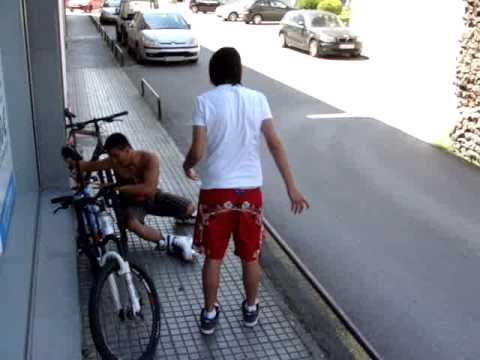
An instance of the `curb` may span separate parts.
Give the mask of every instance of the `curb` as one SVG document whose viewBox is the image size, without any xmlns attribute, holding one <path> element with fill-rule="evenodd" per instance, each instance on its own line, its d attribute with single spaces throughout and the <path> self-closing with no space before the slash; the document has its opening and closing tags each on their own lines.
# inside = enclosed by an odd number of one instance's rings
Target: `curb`
<svg viewBox="0 0 480 360">
<path fill-rule="evenodd" d="M 111 38 L 110 35 L 106 32 L 104 27 L 100 23 L 96 17 L 89 15 L 89 17 L 92 22 L 109 48 L 110 48 L 115 58 L 118 62 L 122 68 L 125 64 L 125 56 L 124 52 L 114 39 Z"/>
<path fill-rule="evenodd" d="M 308 269 L 299 258 L 268 221 L 264 218 L 263 222 L 266 229 L 270 235 L 290 259 L 297 268 L 304 276 L 311 285 L 317 292 L 327 305 L 365 351 L 373 360 L 380 360 L 382 358 L 365 336 L 361 332 L 333 298 Z"/>
</svg>

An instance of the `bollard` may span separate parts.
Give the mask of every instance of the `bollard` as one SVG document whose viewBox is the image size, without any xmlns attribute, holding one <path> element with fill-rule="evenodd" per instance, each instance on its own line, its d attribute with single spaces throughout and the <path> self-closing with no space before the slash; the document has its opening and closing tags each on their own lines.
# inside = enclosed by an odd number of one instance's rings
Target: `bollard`
<svg viewBox="0 0 480 360">
<path fill-rule="evenodd" d="M 141 86 L 140 92 L 142 97 L 145 97 L 145 93 L 146 93 L 145 89 L 148 89 L 153 95 L 156 101 L 156 107 L 158 119 L 160 121 L 162 121 L 162 110 L 160 98 L 156 91 L 153 88 L 146 80 L 142 78 L 141 81 L 140 88 Z"/>
<path fill-rule="evenodd" d="M 119 44 L 115 44 L 114 50 L 115 48 L 114 54 L 115 58 L 118 58 L 119 63 L 121 67 L 123 67 L 125 63 L 124 55 L 123 50 L 117 45 Z"/>
</svg>

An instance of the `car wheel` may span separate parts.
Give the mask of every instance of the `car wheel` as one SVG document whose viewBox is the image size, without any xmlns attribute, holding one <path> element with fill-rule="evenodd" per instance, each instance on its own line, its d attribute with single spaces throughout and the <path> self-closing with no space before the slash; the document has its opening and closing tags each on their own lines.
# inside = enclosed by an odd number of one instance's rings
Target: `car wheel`
<svg viewBox="0 0 480 360">
<path fill-rule="evenodd" d="M 192 10 L 193 13 L 198 13 L 199 10 L 197 6 L 192 6 L 191 10 Z"/>
<path fill-rule="evenodd" d="M 228 16 L 228 20 L 231 21 L 236 21 L 238 18 L 238 14 L 234 12 L 230 13 Z"/>
<path fill-rule="evenodd" d="M 279 35 L 279 42 L 281 47 L 285 48 L 289 47 L 288 46 L 285 35 L 282 31 Z"/>
<path fill-rule="evenodd" d="M 317 40 L 311 40 L 309 44 L 309 54 L 313 57 L 318 57 L 319 55 L 319 44 Z"/>
<path fill-rule="evenodd" d="M 252 20 L 255 25 L 260 25 L 263 20 L 262 16 L 259 14 L 255 14 L 252 19 Z"/>
</svg>

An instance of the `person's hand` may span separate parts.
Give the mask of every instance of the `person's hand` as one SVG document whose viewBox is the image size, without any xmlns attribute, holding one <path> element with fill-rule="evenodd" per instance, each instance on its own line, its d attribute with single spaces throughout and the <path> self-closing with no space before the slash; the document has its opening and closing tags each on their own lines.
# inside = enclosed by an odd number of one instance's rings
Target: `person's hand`
<svg viewBox="0 0 480 360">
<path fill-rule="evenodd" d="M 288 195 L 290 199 L 291 203 L 291 211 L 295 214 L 300 214 L 304 209 L 308 209 L 310 208 L 310 204 L 308 202 L 300 192 L 295 187 L 293 188 L 288 190 Z"/>
<path fill-rule="evenodd" d="M 67 166 L 67 168 L 71 171 L 72 171 L 76 169 L 76 165 L 77 161 L 75 161 L 75 160 L 71 158 L 67 158 L 66 160 L 65 158 L 65 162 Z"/>
<path fill-rule="evenodd" d="M 70 158 L 66 158 L 65 161 L 67 168 L 69 172 L 69 176 L 73 179 L 76 180 L 77 178 L 77 169 L 78 171 L 77 165 L 77 161 L 74 160 Z"/>
<path fill-rule="evenodd" d="M 199 176 L 198 176 L 193 168 L 189 167 L 188 168 L 184 162 L 183 166 L 184 172 L 186 176 L 190 179 L 195 181 L 199 180 Z"/>
<path fill-rule="evenodd" d="M 102 189 L 113 188 L 117 185 L 114 183 L 102 183 L 98 181 L 94 182 L 91 183 L 91 184 L 94 189 Z"/>
</svg>

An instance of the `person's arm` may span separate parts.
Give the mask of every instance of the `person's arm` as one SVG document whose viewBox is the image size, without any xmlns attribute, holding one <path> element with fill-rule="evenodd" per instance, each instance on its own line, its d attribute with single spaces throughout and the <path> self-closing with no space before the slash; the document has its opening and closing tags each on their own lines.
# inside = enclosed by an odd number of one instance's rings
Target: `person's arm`
<svg viewBox="0 0 480 360">
<path fill-rule="evenodd" d="M 104 170 L 113 168 L 113 166 L 112 162 L 110 158 L 105 158 L 105 159 L 94 161 L 88 161 L 80 160 L 78 163 L 78 169 L 82 172 L 91 172 L 100 170 Z M 67 162 L 68 167 L 70 171 L 75 171 L 76 169 L 76 161 L 72 159 L 68 159 Z"/>
<path fill-rule="evenodd" d="M 283 146 L 275 131 L 272 120 L 270 119 L 264 119 L 261 129 L 265 138 L 268 148 L 274 159 L 277 167 L 284 181 L 291 204 L 291 210 L 295 213 L 301 213 L 305 208 L 309 208 L 310 206 L 308 202 L 299 191 L 296 186 L 293 176 L 293 174 L 289 166 L 287 156 Z"/>
<path fill-rule="evenodd" d="M 186 176 L 193 180 L 199 179 L 193 169 L 198 163 L 202 158 L 204 154 L 206 141 L 206 126 L 193 126 L 192 143 L 189 151 L 183 164 L 183 168 Z"/>
<path fill-rule="evenodd" d="M 144 175 L 143 182 L 138 184 L 124 185 L 115 188 L 120 192 L 128 194 L 138 197 L 147 198 L 154 196 L 157 190 L 158 181 L 159 177 L 159 162 L 158 157 L 152 154 L 146 155 Z"/>
</svg>

